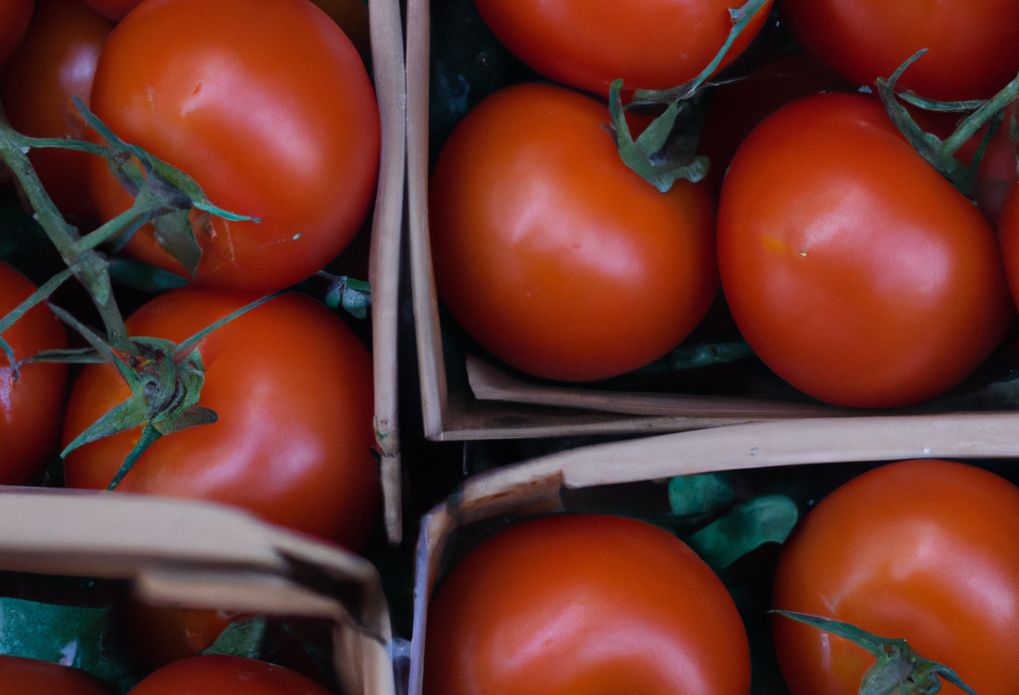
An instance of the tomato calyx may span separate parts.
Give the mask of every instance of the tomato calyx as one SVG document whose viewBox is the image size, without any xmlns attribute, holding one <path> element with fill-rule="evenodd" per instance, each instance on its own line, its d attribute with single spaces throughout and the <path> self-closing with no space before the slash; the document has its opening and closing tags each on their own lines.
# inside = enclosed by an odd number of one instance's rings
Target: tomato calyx
<svg viewBox="0 0 1019 695">
<path fill-rule="evenodd" d="M 154 337 L 130 337 L 131 351 L 114 348 L 101 336 L 58 307 L 51 307 L 56 315 L 78 331 L 91 347 L 78 350 L 43 353 L 34 357 L 33 361 L 89 363 L 102 362 L 112 363 L 131 390 L 131 396 L 103 415 L 71 441 L 60 454 L 63 459 L 77 448 L 115 434 L 140 427 L 142 431 L 139 440 L 108 485 L 109 490 L 115 489 L 150 445 L 163 436 L 196 426 L 214 423 L 218 418 L 214 411 L 198 404 L 205 375 L 198 344 L 211 332 L 276 297 L 279 292 L 255 300 L 204 328 L 180 343 Z"/>
<path fill-rule="evenodd" d="M 735 42 L 757 14 L 771 0 L 748 0 L 744 5 L 729 10 L 732 26 L 725 41 L 710 63 L 693 79 L 681 85 L 662 90 L 637 89 L 625 108 L 622 102 L 623 80 L 613 80 L 609 92 L 609 104 L 612 128 L 620 156 L 624 163 L 661 192 L 667 192 L 680 178 L 695 183 L 706 177 L 709 164 L 707 158 L 696 154 L 702 113 L 696 107 L 696 101 L 708 79 L 717 69 Z M 636 109 L 666 107 L 635 140 L 625 117 L 625 111 Z"/>
<path fill-rule="evenodd" d="M 979 165 L 995 131 L 1004 122 L 1006 109 L 1019 97 L 1019 74 L 990 99 L 947 102 L 924 99 L 910 92 L 896 93 L 896 86 L 903 73 L 926 53 L 926 49 L 922 49 L 905 61 L 887 78 L 879 78 L 875 81 L 876 91 L 892 121 L 919 154 L 967 197 L 973 198 Z M 930 111 L 967 114 L 959 123 L 954 132 L 944 139 L 923 129 L 916 121 L 902 102 Z M 958 150 L 984 126 L 988 127 L 970 163 L 964 163 L 955 156 Z M 1016 131 L 1015 118 L 1013 114 L 1008 126 L 1012 132 Z"/>
<path fill-rule="evenodd" d="M 905 639 L 888 638 L 875 635 L 851 624 L 811 614 L 785 610 L 772 610 L 774 614 L 802 623 L 848 640 L 866 650 L 876 658 L 875 664 L 866 672 L 860 683 L 859 695 L 932 695 L 942 690 L 942 680 L 949 682 L 970 695 L 976 695 L 975 691 L 963 682 L 959 675 L 948 666 L 925 658 L 917 654 Z"/>
<path fill-rule="evenodd" d="M 329 283 L 324 298 L 325 304 L 334 311 L 341 309 L 358 319 L 365 319 L 370 309 L 371 303 L 371 290 L 369 281 L 363 280 L 344 275 L 337 275 L 324 271 L 319 271 L 316 275 Z"/>
</svg>

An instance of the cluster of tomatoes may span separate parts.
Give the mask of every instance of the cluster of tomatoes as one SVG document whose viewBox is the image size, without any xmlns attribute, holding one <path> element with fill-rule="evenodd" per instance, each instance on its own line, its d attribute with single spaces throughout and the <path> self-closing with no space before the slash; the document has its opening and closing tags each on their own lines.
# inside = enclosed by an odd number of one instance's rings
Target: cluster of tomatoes
<svg viewBox="0 0 1019 695">
<path fill-rule="evenodd" d="M 74 274 L 97 258 L 94 246 L 182 286 L 171 290 L 114 294 L 136 305 L 129 318 L 108 322 L 114 304 L 97 283 L 64 294 L 84 316 L 38 303 L 4 330 L 0 370 L 0 484 L 28 484 L 58 478 L 69 486 L 203 499 L 237 506 L 271 522 L 353 549 L 363 546 L 375 524 L 380 493 L 373 424 L 371 355 L 360 332 L 314 295 L 290 288 L 328 267 L 365 229 L 377 186 L 380 146 L 379 113 L 369 70 L 367 8 L 361 0 L 144 0 L 14 0 L 0 5 L 0 96 L 7 144 L 28 153 L 29 170 L 13 163 L 1 181 L 12 202 L 16 191 Z M 182 683 L 205 681 L 208 692 L 257 692 L 245 683 L 257 681 L 263 693 L 324 693 L 323 688 L 265 665 L 223 659 L 176 665 L 136 686 L 135 693 L 181 692 Z M 9 318 L 48 278 L 28 278 L 12 265 L 0 261 L 0 319 Z M 0 667 L 4 692 L 100 692 L 97 685 L 17 686 L 33 667 L 7 660 Z M 96 151 L 110 144 L 121 148 L 114 157 L 97 156 Z M 190 177 L 161 176 L 173 166 Z M 103 142 L 108 128 L 120 140 Z M 78 677 L 64 672 L 54 682 Z"/>
<path fill-rule="evenodd" d="M 647 364 L 680 344 L 703 320 L 719 291 L 739 333 L 769 369 L 801 392 L 831 404 L 870 408 L 912 405 L 941 395 L 960 384 L 1001 344 L 1016 315 L 1008 281 L 1017 286 L 1015 205 L 1000 209 L 1016 178 L 1010 112 L 937 155 L 966 170 L 961 192 L 923 158 L 890 118 L 874 82 L 889 78 L 917 51 L 927 50 L 902 73 L 892 91 L 941 101 L 936 112 L 896 99 L 921 127 L 947 142 L 965 115 L 1009 85 L 1019 69 L 1017 22 L 1007 1 L 939 6 L 778 0 L 733 7 L 733 2 L 640 2 L 592 14 L 578 2 L 519 3 L 478 0 L 478 11 L 497 38 L 536 73 L 533 80 L 500 88 L 471 109 L 441 146 L 431 180 L 431 234 L 438 292 L 455 319 L 482 348 L 524 373 L 548 379 L 586 381 L 615 377 Z M 670 101 L 680 106 L 672 135 L 650 158 L 655 172 L 664 172 L 702 120 L 697 164 L 663 194 L 619 161 L 624 137 L 606 100 L 615 79 L 620 79 L 627 126 L 637 134 Z M 719 51 L 724 57 L 700 89 L 666 91 L 693 84 Z M 730 46 L 724 43 L 736 23 L 741 30 Z"/>
<path fill-rule="evenodd" d="M 431 241 L 438 295 L 459 325 L 488 353 L 526 374 L 552 380 L 589 381 L 614 377 L 647 364 L 682 342 L 706 315 L 719 290 L 739 332 L 769 368 L 803 393 L 828 403 L 869 408 L 915 405 L 956 388 L 1000 345 L 1014 322 L 1019 288 L 1015 129 L 1009 106 L 1019 63 L 1019 18 L 1008 1 L 930 3 L 805 0 L 747 3 L 743 17 L 734 2 L 638 0 L 592 11 L 588 3 L 565 0 L 475 0 L 480 15 L 498 40 L 532 71 L 531 79 L 500 86 L 471 107 L 438 147 L 429 189 Z M 810 512 L 780 553 L 771 607 L 818 615 L 868 630 L 856 643 L 785 617 L 775 618 L 772 642 L 786 685 L 792 693 L 943 692 L 1011 693 L 1019 689 L 1019 674 L 1007 652 L 1019 625 L 1019 560 L 1008 537 L 1019 518 L 1019 489 L 979 466 L 924 459 L 880 466 L 835 491 Z M 441 579 L 429 612 L 424 675 L 426 693 L 748 693 L 752 677 L 747 634 L 723 583 L 676 537 L 635 520 L 568 514 L 520 522 L 480 543 Z M 689 86 L 719 52 L 736 23 L 742 30 L 703 89 L 685 95 L 677 119 L 702 120 L 699 153 L 710 157 L 708 174 L 659 190 L 621 160 L 621 124 L 613 118 L 613 81 L 622 79 L 622 103 L 650 102 L 649 91 Z M 923 142 L 963 175 L 961 189 L 923 156 L 893 117 L 900 109 L 932 137 Z M 1001 117 L 967 131 L 955 129 L 975 110 L 995 105 Z M 659 111 L 631 108 L 625 122 L 638 134 Z M 658 168 L 686 134 L 678 128 L 650 164 Z M 904 655 L 905 644 L 873 636 L 902 638 L 930 663 Z M 890 83 L 896 109 L 877 93 Z M 926 52 L 898 75 L 896 71 L 922 48 Z"/>
</svg>

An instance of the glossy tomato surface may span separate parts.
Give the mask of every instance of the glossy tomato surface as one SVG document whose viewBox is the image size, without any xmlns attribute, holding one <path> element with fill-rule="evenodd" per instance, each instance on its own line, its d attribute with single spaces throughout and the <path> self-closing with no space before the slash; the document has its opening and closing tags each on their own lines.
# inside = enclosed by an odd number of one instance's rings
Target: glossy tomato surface
<svg viewBox="0 0 1019 695">
<path fill-rule="evenodd" d="M 1014 657 L 1019 637 L 1019 546 L 1015 542 L 1015 529 L 1019 527 L 1019 489 L 1000 476 L 971 465 L 951 461 L 915 460 L 886 465 L 864 473 L 827 496 L 807 515 L 783 549 L 775 577 L 774 608 L 812 613 L 847 622 L 884 637 L 903 638 L 922 656 L 948 665 L 980 695 L 1004 695 L 1019 692 L 1019 664 Z M 857 645 L 777 616 L 774 623 L 775 643 L 782 670 L 794 695 L 856 695 L 864 672 L 874 659 Z M 961 693 L 957 687 L 945 684 L 943 693 Z"/>
<path fill-rule="evenodd" d="M 0 655 L 0 692 L 15 694 L 19 693 L 35 695 L 113 695 L 113 691 L 93 676 L 78 669 L 33 659 Z"/>
<path fill-rule="evenodd" d="M 899 406 L 935 397 L 960 383 L 998 345 L 1014 316 L 993 231 L 978 209 L 918 156 L 887 120 L 879 103 L 861 94 L 830 94 L 801 99 L 770 116 L 747 138 L 733 159 L 723 185 L 718 222 L 718 253 L 723 289 L 736 323 L 752 348 L 772 370 L 799 389 L 819 399 L 841 405 L 865 407 Z"/>
<path fill-rule="evenodd" d="M 154 672 L 142 680 L 130 691 L 129 695 L 330 695 L 324 687 L 302 675 L 283 667 L 265 662 L 233 656 L 199 656 L 176 661 Z"/>
<path fill-rule="evenodd" d="M 711 198 L 705 186 L 680 182 L 667 194 L 661 194 L 623 164 L 605 127 L 609 120 L 607 106 L 580 94 L 550 85 L 526 84 L 506 88 L 484 100 L 462 120 L 440 153 L 431 181 L 430 214 L 432 248 L 438 293 L 459 323 L 484 347 L 514 367 L 540 377 L 567 380 L 591 380 L 617 375 L 649 363 L 679 344 L 704 316 L 717 290 Z"/>
<path fill-rule="evenodd" d="M 429 612 L 425 660 L 425 695 L 533 695 L 588 695 L 592 693 L 640 693 L 644 695 L 724 695 L 749 692 L 749 650 L 741 618 L 722 582 L 688 546 L 663 530 L 640 521 L 602 515 L 573 515 L 541 518 L 520 523 L 486 541 L 457 564 L 434 595 Z"/>
<path fill-rule="evenodd" d="M 35 0 L 6 0 L 0 4 L 0 66 L 4 65 L 21 40 L 28 26 L 33 10 Z"/>
<path fill-rule="evenodd" d="M 876 77 L 887 77 L 918 50 L 927 49 L 928 53 L 906 71 L 899 85 L 904 89 L 911 89 L 926 97 L 947 100 L 988 97 L 1003 87 L 1019 72 L 1019 54 L 1015 49 L 1019 36 L 1019 18 L 1013 0 L 946 0 L 934 3 L 923 0 L 784 0 L 779 5 L 782 18 L 800 43 L 839 72 L 858 84 L 872 84 Z"/>
<path fill-rule="evenodd" d="M 372 373 L 369 352 L 351 330 L 322 304 L 301 294 L 282 295 L 210 333 L 199 345 L 206 376 L 199 404 L 217 412 L 219 421 L 164 436 L 147 450 L 117 488 L 124 491 L 206 499 L 243 507 L 270 521 L 354 547 L 361 542 L 373 523 L 379 484 L 373 453 L 372 407 Z M 244 305 L 251 298 L 200 290 L 181 290 L 159 296 L 139 309 L 127 322 L 132 335 L 164 337 L 179 342 Z M 85 367 L 72 389 L 64 430 L 65 444 L 130 394 L 124 381 L 111 365 Z M 65 461 L 66 480 L 71 487 L 105 488 L 140 437 L 137 429 L 88 444 L 70 454 Z"/>
<path fill-rule="evenodd" d="M 6 352 L 0 351 L 0 440 L 4 443 L 0 450 L 0 484 L 22 484 L 30 482 L 40 474 L 47 461 L 59 450 L 60 425 L 67 387 L 67 365 L 51 363 L 22 364 L 16 376 Z M 44 306 L 36 306 L 1 335 L 13 352 L 15 359 L 20 362 L 45 350 L 66 347 L 66 332 L 56 317 Z M 36 290 L 35 286 L 19 272 L 6 263 L 0 262 L 0 317 L 5 316 Z"/>
<path fill-rule="evenodd" d="M 587 0 L 475 0 L 478 10 L 495 35 L 515 54 L 534 69 L 553 80 L 605 96 L 613 79 L 622 78 L 627 89 L 661 89 L 676 86 L 691 80 L 707 67 L 723 45 L 731 29 L 730 9 L 743 4 L 732 0 L 633 0 L 623 3 L 601 3 L 595 10 Z M 722 64 L 726 65 L 742 52 L 762 27 L 770 9 L 769 1 L 756 15 L 731 48 Z"/>
<path fill-rule="evenodd" d="M 192 223 L 204 254 L 194 279 L 197 284 L 264 292 L 289 286 L 322 268 L 345 248 L 364 222 L 376 188 L 380 146 L 379 117 L 374 91 L 359 53 L 335 22 L 308 0 L 154 0 L 141 4 L 117 26 L 103 50 L 94 81 L 92 108 L 123 140 L 137 144 L 193 176 L 214 203 L 232 212 L 259 217 L 261 222 L 227 222 L 195 215 Z M 98 158 L 92 168 L 92 190 L 106 218 L 127 208 L 130 200 Z M 183 269 L 146 233 L 138 234 L 127 248 L 139 258 L 183 273 Z"/>
<path fill-rule="evenodd" d="M 88 105 L 93 78 L 103 44 L 113 26 L 110 21 L 93 11 L 81 0 L 39 0 L 30 27 L 22 42 L 0 75 L 0 97 L 8 120 L 15 129 L 29 136 L 86 139 L 87 127 L 71 99 L 76 96 Z M 34 149 L 29 156 L 47 192 L 67 219 L 87 230 L 94 226 L 96 215 L 88 189 L 88 164 L 93 155 L 63 149 Z"/>
</svg>

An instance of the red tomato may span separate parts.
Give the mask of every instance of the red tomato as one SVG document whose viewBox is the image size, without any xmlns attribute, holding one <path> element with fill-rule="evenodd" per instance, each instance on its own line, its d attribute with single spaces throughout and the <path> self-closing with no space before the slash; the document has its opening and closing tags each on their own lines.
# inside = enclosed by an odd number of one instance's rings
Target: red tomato
<svg viewBox="0 0 1019 695">
<path fill-rule="evenodd" d="M 595 11 L 587 0 L 475 0 L 478 10 L 495 35 L 518 57 L 537 71 L 554 80 L 605 96 L 612 81 L 621 77 L 627 89 L 673 87 L 691 80 L 709 64 L 721 48 L 732 26 L 729 10 L 743 4 L 742 0 L 630 0 L 624 3 L 600 3 Z M 726 65 L 741 53 L 760 30 L 770 10 L 769 3 L 760 10 L 729 51 L 721 66 Z"/>
<path fill-rule="evenodd" d="M 201 342 L 200 349 L 206 376 L 199 403 L 217 412 L 219 421 L 164 436 L 148 449 L 117 489 L 125 491 L 206 499 L 243 507 L 270 521 L 351 546 L 361 543 L 373 523 L 378 494 L 378 474 L 372 452 L 372 373 L 368 351 L 345 324 L 321 304 L 303 295 L 289 294 L 274 299 L 213 332 Z M 164 337 L 179 342 L 243 305 L 250 297 L 196 290 L 184 290 L 161 295 L 138 310 L 127 322 L 132 335 Z M 127 385 L 111 365 L 86 366 L 73 387 L 64 428 L 65 444 L 129 395 Z M 65 461 L 66 481 L 70 487 L 105 488 L 141 435 L 137 429 L 97 441 L 72 452 Z"/>
<path fill-rule="evenodd" d="M 154 672 L 142 680 L 130 691 L 129 695 L 329 695 L 328 691 L 317 683 L 298 673 L 283 667 L 265 662 L 233 656 L 199 656 L 176 661 Z"/>
<path fill-rule="evenodd" d="M 1007 118 L 993 135 L 978 166 L 975 190 L 975 197 L 981 209 L 994 225 L 998 224 L 1006 201 L 1012 189 L 1019 185 L 1019 170 L 1017 170 L 1017 154 L 1015 145 L 1011 140 L 1009 122 Z M 1007 112 L 1011 118 L 1011 107 Z"/>
<path fill-rule="evenodd" d="M 1019 183 L 1013 182 L 1005 200 L 1002 208 L 998 224 L 998 232 L 1000 245 L 1010 289 L 1017 306 L 1019 306 L 1019 192 Z"/>
<path fill-rule="evenodd" d="M 828 94 L 797 101 L 766 119 L 744 142 L 732 162 L 722 189 L 718 227 L 719 261 L 724 292 L 741 333 L 767 365 L 794 386 L 819 399 L 846 406 L 883 407 L 915 403 L 943 393 L 963 380 L 1001 340 L 1014 316 L 993 231 L 978 210 L 932 168 L 898 134 L 877 102 L 860 94 Z"/>
<path fill-rule="evenodd" d="M 0 66 L 4 65 L 21 40 L 29 24 L 34 5 L 34 0 L 4 0 L 0 5 Z"/>
<path fill-rule="evenodd" d="M 78 669 L 33 659 L 0 655 L 0 691 L 7 693 L 22 693 L 34 695 L 112 695 L 113 691 L 104 685 L 92 675 Z"/>
<path fill-rule="evenodd" d="M 1015 529 L 1019 527 L 1019 488 L 991 472 L 959 462 L 920 460 L 887 465 L 862 474 L 828 496 L 804 519 L 782 551 L 775 579 L 774 608 L 812 613 L 850 623 L 881 636 L 906 639 L 920 656 L 951 666 L 967 684 L 982 695 L 1011 695 L 1019 691 L 1019 663 L 1014 657 L 1019 626 L 1019 544 L 1015 544 Z M 875 659 L 861 648 L 845 640 L 783 618 L 774 619 L 774 639 L 782 670 L 793 695 L 856 695 L 861 678 Z M 944 685 L 945 695 L 961 693 L 955 686 Z"/>
<path fill-rule="evenodd" d="M 595 515 L 548 517 L 521 523 L 485 542 L 455 566 L 432 600 L 426 634 L 425 695 L 528 695 L 538 688 L 543 695 L 586 695 L 592 693 L 640 693 L 644 695 L 725 695 L 750 692 L 749 648 L 740 615 L 720 579 L 686 544 L 661 529 L 632 519 Z"/>
<path fill-rule="evenodd" d="M 93 10 L 111 20 L 120 20 L 131 10 L 143 0 L 84 0 Z"/>
<path fill-rule="evenodd" d="M 373 88 L 357 49 L 331 19 L 308 0 L 262 0 L 255 5 L 246 0 L 153 0 L 137 7 L 114 29 L 101 55 L 92 95 L 93 110 L 122 138 L 142 147 L 192 175 L 214 203 L 233 212 L 261 217 L 262 222 L 227 222 L 195 214 L 193 221 L 203 253 L 195 283 L 264 292 L 291 285 L 322 268 L 347 246 L 365 219 L 375 191 L 380 147 L 379 118 Z M 92 169 L 93 193 L 102 212 L 108 218 L 128 207 L 129 198 L 98 157 Z M 183 272 L 147 231 L 135 237 L 128 249 L 142 260 Z"/>
<path fill-rule="evenodd" d="M 23 365 L 16 379 L 6 354 L 0 350 L 0 442 L 0 484 L 25 484 L 37 477 L 49 458 L 56 453 L 64 399 L 66 394 L 67 371 L 66 364 L 40 363 Z M 36 306 L 1 335 L 19 361 L 46 350 L 66 347 L 66 333 L 56 317 L 44 306 Z M 36 290 L 35 285 L 8 264 L 0 262 L 0 317 L 5 316 Z"/>
<path fill-rule="evenodd" d="M 911 89 L 926 97 L 949 100 L 987 97 L 1003 87 L 1019 70 L 1019 53 L 1014 49 L 1019 40 L 1019 16 L 1012 0 L 949 0 L 933 3 L 926 0 L 784 0 L 780 5 L 783 18 L 792 33 L 803 46 L 849 79 L 859 84 L 870 84 L 878 77 L 887 77 L 916 51 L 926 48 L 930 51 L 906 71 L 899 85 L 901 89 Z"/>
<path fill-rule="evenodd" d="M 569 380 L 592 380 L 620 374 L 653 361 L 681 342 L 706 313 L 717 289 L 711 197 L 705 186 L 680 182 L 667 194 L 661 194 L 623 164 L 605 127 L 610 118 L 606 106 L 590 98 L 556 86 L 531 84 L 509 87 L 484 100 L 458 126 L 440 153 L 432 180 L 430 206 L 432 242 L 438 292 L 455 317 L 480 344 L 515 367 L 541 377 Z"/>
<path fill-rule="evenodd" d="M 130 636 L 130 644 L 135 656 L 146 669 L 154 669 L 179 659 L 194 656 L 213 645 L 216 640 L 231 623 L 242 618 L 239 614 L 223 611 L 152 605 L 133 599 L 124 608 L 124 625 Z"/>
<path fill-rule="evenodd" d="M 65 137 L 85 139 L 87 128 L 71 100 L 75 95 L 88 104 L 93 77 L 101 48 L 112 27 L 110 22 L 94 12 L 80 0 L 39 0 L 26 36 L 0 76 L 0 97 L 10 124 L 24 134 L 40 137 Z M 81 227 L 92 228 L 96 216 L 88 190 L 88 164 L 93 155 L 68 150 L 38 149 L 30 152 L 30 159 L 48 193 L 67 218 Z"/>
</svg>

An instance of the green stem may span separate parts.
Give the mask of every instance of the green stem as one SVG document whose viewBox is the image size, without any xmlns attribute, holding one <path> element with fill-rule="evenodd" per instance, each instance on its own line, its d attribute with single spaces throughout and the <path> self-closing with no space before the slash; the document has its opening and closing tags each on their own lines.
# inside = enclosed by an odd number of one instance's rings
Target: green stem
<svg viewBox="0 0 1019 695">
<path fill-rule="evenodd" d="M 130 471 L 141 456 L 153 443 L 159 439 L 162 435 L 151 423 L 146 423 L 143 428 L 141 436 L 138 442 L 123 462 L 106 489 L 111 491 L 116 489 L 123 479 Z"/>
<path fill-rule="evenodd" d="M 87 288 L 104 324 L 108 338 L 113 345 L 124 350 L 131 350 L 127 329 L 113 293 L 105 259 L 94 249 L 79 250 L 77 246 L 80 236 L 76 228 L 67 223 L 45 190 L 26 154 L 31 142 L 13 129 L 0 111 L 0 156 L 16 177 L 35 214 L 37 220 L 74 276 Z"/>
<path fill-rule="evenodd" d="M 957 128 L 944 142 L 942 147 L 943 157 L 954 156 L 955 152 L 973 136 L 979 129 L 1006 109 L 1019 95 L 1019 74 L 991 99 L 986 101 L 962 121 Z"/>
</svg>

